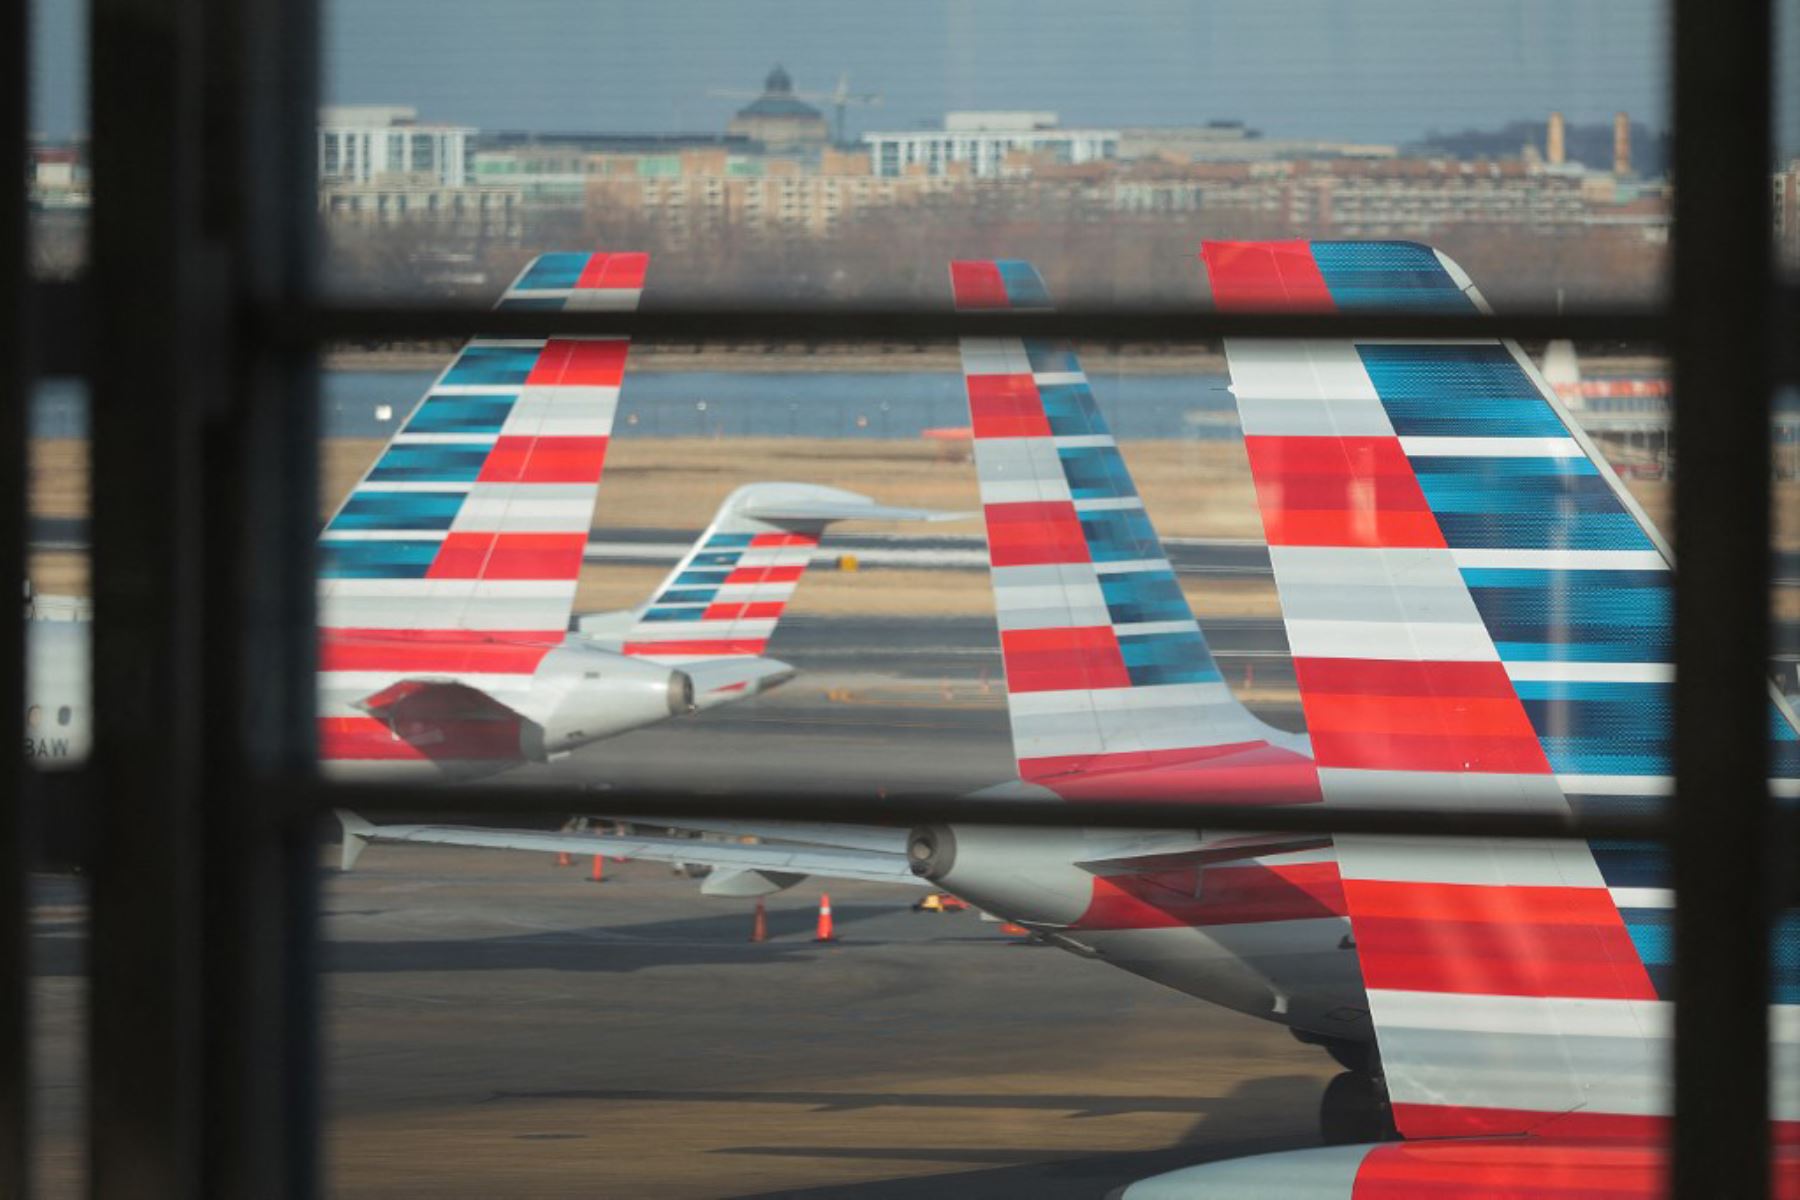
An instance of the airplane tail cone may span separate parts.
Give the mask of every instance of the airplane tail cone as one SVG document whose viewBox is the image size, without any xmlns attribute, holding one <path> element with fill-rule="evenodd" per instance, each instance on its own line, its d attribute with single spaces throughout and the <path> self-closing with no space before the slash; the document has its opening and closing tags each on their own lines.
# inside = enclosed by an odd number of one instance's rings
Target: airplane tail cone
<svg viewBox="0 0 1800 1200">
<path fill-rule="evenodd" d="M 817 927 L 814 942 L 836 942 L 830 898 L 828 894 L 822 893 L 819 907 Z"/>
<path fill-rule="evenodd" d="M 604 882 L 604 855 L 596 854 L 593 859 L 590 881 L 598 883 Z"/>
<path fill-rule="evenodd" d="M 764 900 L 759 897 L 756 902 L 754 913 L 752 932 L 749 939 L 750 943 L 761 943 L 766 942 L 768 938 L 766 908 Z"/>
</svg>

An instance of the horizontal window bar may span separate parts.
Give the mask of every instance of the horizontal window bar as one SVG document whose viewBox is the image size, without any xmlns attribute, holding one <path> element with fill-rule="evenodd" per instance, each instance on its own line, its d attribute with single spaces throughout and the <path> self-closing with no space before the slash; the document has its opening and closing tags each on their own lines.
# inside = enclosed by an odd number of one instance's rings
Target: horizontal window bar
<svg viewBox="0 0 1800 1200">
<path fill-rule="evenodd" d="M 946 306 L 944 310 L 787 307 L 652 308 L 631 313 L 587 311 L 490 311 L 459 307 L 330 306 L 263 311 L 260 332 L 271 341 L 315 345 L 341 339 L 512 336 L 628 335 L 643 341 L 950 341 L 962 336 L 1023 336 L 1122 344 L 1214 341 L 1225 337 L 1409 339 L 1509 337 L 1524 340 L 1567 339 L 1661 342 L 1670 331 L 1667 315 L 1638 308 L 1563 314 L 1462 315 L 1364 312 L 1325 314 L 1277 313 L 1224 313 L 1193 307 L 1084 306 L 1045 311 L 959 313 Z"/>
<path fill-rule="evenodd" d="M 1395 834 L 1451 837 L 1662 839 L 1669 825 L 1662 815 L 1647 813 L 1572 814 L 1328 807 L 1321 805 L 1183 805 L 1123 796 L 1117 801 L 997 800 L 931 796 L 893 796 L 877 801 L 864 796 L 796 795 L 790 790 L 755 790 L 697 795 L 672 788 L 622 789 L 603 794 L 547 787 L 450 786 L 321 782 L 302 786 L 319 809 L 348 809 L 366 816 L 389 813 L 557 815 L 602 810 L 638 817 L 747 818 L 902 826 L 937 823 L 1067 827 L 1230 830 L 1330 834 Z"/>
<path fill-rule="evenodd" d="M 1220 313 L 1199 308 L 1085 306 L 1048 312 L 962 313 L 918 309 L 718 308 L 651 309 L 630 314 L 597 312 L 502 312 L 458 306 L 402 307 L 327 304 L 261 312 L 244 332 L 290 348 L 324 345 L 335 340 L 470 337 L 478 334 L 528 336 L 613 333 L 649 342 L 810 341 L 948 341 L 972 332 L 984 336 L 1038 336 L 1080 341 L 1147 344 L 1215 341 L 1224 337 L 1358 338 L 1509 337 L 1536 342 L 1554 337 L 1585 341 L 1663 342 L 1669 337 L 1676 317 L 1643 308 L 1596 309 L 1564 314 L 1530 313 L 1465 316 L 1409 313 L 1283 314 Z M 35 316 L 37 373 L 76 376 L 86 371 L 89 302 L 84 281 L 38 283 L 29 290 Z M 1789 286 L 1777 295 L 1776 328 L 1800 327 L 1800 287 Z M 1800 339 L 1776 339 L 1785 356 L 1775 367 L 1789 381 L 1800 382 Z"/>
</svg>

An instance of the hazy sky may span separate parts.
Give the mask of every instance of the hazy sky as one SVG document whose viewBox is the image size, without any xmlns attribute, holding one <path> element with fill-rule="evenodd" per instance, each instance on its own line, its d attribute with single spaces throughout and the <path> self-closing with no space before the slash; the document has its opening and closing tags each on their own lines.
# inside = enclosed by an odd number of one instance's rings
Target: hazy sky
<svg viewBox="0 0 1800 1200">
<path fill-rule="evenodd" d="M 851 111 L 851 129 L 918 127 L 952 108 L 1042 108 L 1058 110 L 1067 125 L 1169 124 L 1238 117 L 1271 134 L 1402 142 L 1434 129 L 1491 126 L 1561 108 L 1577 123 L 1603 122 L 1620 108 L 1653 127 L 1665 124 L 1667 75 L 1663 4 L 1655 0 L 325 0 L 326 101 L 416 105 L 424 118 L 492 129 L 719 131 L 738 102 L 707 97 L 710 87 L 755 88 L 773 62 L 785 63 L 802 89 L 828 90 L 846 70 L 855 89 L 883 93 L 884 108 Z M 34 90 L 38 129 L 61 134 L 80 125 L 82 5 L 72 0 L 35 0 L 40 55 Z M 1788 25 L 1777 61 L 1800 62 L 1800 20 Z M 1800 80 L 1786 87 L 1790 134 L 1800 132 Z"/>
</svg>

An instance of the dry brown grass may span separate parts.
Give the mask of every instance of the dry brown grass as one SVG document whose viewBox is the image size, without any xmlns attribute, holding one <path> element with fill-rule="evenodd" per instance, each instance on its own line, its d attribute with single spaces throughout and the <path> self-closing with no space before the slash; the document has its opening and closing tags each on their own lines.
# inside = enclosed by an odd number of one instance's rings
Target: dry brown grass
<svg viewBox="0 0 1800 1200">
<path fill-rule="evenodd" d="M 980 534 L 978 489 L 972 465 L 926 442 L 761 438 L 717 440 L 624 437 L 613 442 L 595 516 L 595 524 L 693 530 L 704 526 L 733 487 L 764 479 L 787 479 L 848 488 L 888 503 L 971 513 L 965 520 L 930 526 L 928 533 Z M 1167 537 L 1261 538 L 1261 524 L 1241 442 L 1127 442 L 1123 449 L 1158 531 Z M 879 570 L 877 585 L 854 574 L 812 571 L 793 603 L 797 612 L 896 615 L 990 611 L 986 580 L 979 572 Z M 89 471 L 85 441 L 38 439 L 32 445 L 32 504 L 43 515 L 72 518 L 86 514 Z M 584 570 L 579 605 L 585 612 L 627 607 L 642 600 L 663 574 L 662 568 L 605 566 Z M 1189 580 L 1185 586 L 1198 614 L 1204 617 L 1267 615 L 1275 612 L 1273 587 L 1265 582 Z M 331 513 L 381 450 L 381 439 L 338 439 L 324 447 L 321 516 Z M 45 591 L 86 592 L 86 565 L 80 556 L 55 553 L 33 555 L 33 581 Z M 1776 484 L 1776 544 L 1800 550 L 1800 481 Z M 1631 480 L 1629 488 L 1659 527 L 1666 529 L 1672 488 L 1667 481 Z M 1800 589 L 1781 589 L 1774 600 L 1778 619 L 1800 621 Z M 851 526 L 906 531 L 914 527 Z"/>
<path fill-rule="evenodd" d="M 33 512 L 38 515 L 52 517 L 79 517 L 87 514 L 90 470 L 87 441 L 83 439 L 32 439 L 29 450 L 30 500 Z"/>
<path fill-rule="evenodd" d="M 991 588 L 986 570 L 865 569 L 848 573 L 817 565 L 803 577 L 787 610 L 790 614 L 825 616 L 851 615 L 909 617 L 987 614 L 994 610 Z M 601 612 L 629 608 L 643 601 L 668 572 L 665 568 L 633 565 L 590 564 L 583 569 L 576 607 L 579 612 Z M 1279 612 L 1272 580 L 1216 580 L 1189 577 L 1181 581 L 1191 605 L 1199 618 L 1273 617 Z"/>
<path fill-rule="evenodd" d="M 1774 523 L 1773 542 L 1780 549 L 1800 549 L 1800 481 L 1787 480 L 1775 482 L 1773 514 Z M 1627 487 L 1667 538 L 1672 534 L 1671 518 L 1674 486 L 1669 480 L 1627 480 Z"/>
<path fill-rule="evenodd" d="M 922 442 L 765 438 L 704 439 L 619 437 L 611 445 L 595 518 L 596 526 L 641 526 L 691 529 L 703 527 L 732 488 L 764 480 L 788 480 L 852 489 L 887 503 L 977 513 L 980 503 L 974 470 L 966 459 L 946 458 L 940 447 Z M 1124 450 L 1147 506 L 1164 536 L 1260 538 L 1261 530 L 1242 446 L 1234 442 L 1157 442 L 1127 443 Z M 382 444 L 378 439 L 344 439 L 327 446 L 321 500 L 328 514 L 369 467 Z M 967 522 L 932 527 L 935 532 L 978 533 L 979 521 L 972 516 Z"/>
<path fill-rule="evenodd" d="M 89 560 L 87 554 L 80 552 L 50 551 L 34 551 L 29 556 L 28 571 L 34 590 L 39 593 L 53 595 L 87 596 L 90 586 Z"/>
</svg>

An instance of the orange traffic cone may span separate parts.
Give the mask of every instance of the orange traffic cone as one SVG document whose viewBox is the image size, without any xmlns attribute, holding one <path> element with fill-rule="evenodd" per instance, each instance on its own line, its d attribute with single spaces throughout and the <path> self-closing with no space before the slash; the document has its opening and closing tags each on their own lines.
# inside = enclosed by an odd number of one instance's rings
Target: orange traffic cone
<svg viewBox="0 0 1800 1200">
<path fill-rule="evenodd" d="M 749 941 L 753 943 L 761 943 L 766 941 L 768 937 L 765 901 L 759 897 L 756 903 L 754 915 L 752 932 Z"/>
<path fill-rule="evenodd" d="M 828 894 L 822 893 L 819 908 L 816 934 L 813 940 L 817 942 L 833 942 L 837 940 L 834 931 L 831 903 Z"/>
<path fill-rule="evenodd" d="M 1017 923 L 1007 922 L 1001 925 L 1001 933 L 1016 936 L 1028 936 L 1030 931 Z"/>
<path fill-rule="evenodd" d="M 593 860 L 590 881 L 595 882 L 604 882 L 604 855 L 595 854 Z"/>
<path fill-rule="evenodd" d="M 558 852 L 555 857 L 555 866 L 560 868 L 572 866 L 572 860 L 570 854 L 566 852 Z"/>
</svg>

